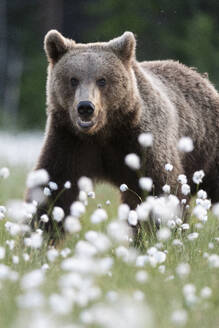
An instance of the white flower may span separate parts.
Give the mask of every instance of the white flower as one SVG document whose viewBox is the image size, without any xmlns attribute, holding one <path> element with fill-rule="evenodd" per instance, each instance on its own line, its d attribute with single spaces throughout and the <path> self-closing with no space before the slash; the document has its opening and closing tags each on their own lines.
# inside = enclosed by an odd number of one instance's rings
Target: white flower
<svg viewBox="0 0 219 328">
<path fill-rule="evenodd" d="M 172 243 L 173 246 L 178 246 L 182 247 L 183 245 L 183 243 L 178 239 L 174 239 Z"/>
<path fill-rule="evenodd" d="M 4 167 L 0 169 L 0 178 L 7 179 L 9 177 L 10 173 L 9 169 L 6 167 Z"/>
<path fill-rule="evenodd" d="M 93 187 L 92 180 L 89 178 L 85 176 L 83 176 L 78 180 L 78 184 L 79 190 L 82 190 L 86 192 L 87 193 L 91 191 L 93 191 Z"/>
<path fill-rule="evenodd" d="M 20 223 L 25 222 L 23 221 L 31 219 L 36 212 L 36 206 L 32 203 L 24 203 L 23 201 L 17 200 L 10 200 L 8 204 L 8 216 L 13 220 Z"/>
<path fill-rule="evenodd" d="M 18 264 L 19 262 L 19 257 L 15 255 L 14 256 L 13 254 L 12 259 L 13 264 Z"/>
<path fill-rule="evenodd" d="M 182 184 L 181 189 L 182 194 L 184 195 L 188 195 L 191 191 L 190 186 L 187 184 Z"/>
<path fill-rule="evenodd" d="M 85 207 L 83 203 L 79 201 L 75 201 L 71 206 L 70 211 L 71 211 L 71 215 L 78 218 L 84 214 L 85 212 Z"/>
<path fill-rule="evenodd" d="M 206 191 L 205 191 L 201 189 L 201 190 L 198 191 L 197 196 L 198 198 L 203 199 L 203 200 L 207 198 L 207 194 Z"/>
<path fill-rule="evenodd" d="M 177 179 L 178 182 L 182 184 L 187 184 L 187 178 L 184 174 L 180 174 Z"/>
<path fill-rule="evenodd" d="M 180 310 L 176 310 L 172 313 L 171 317 L 171 321 L 175 324 L 179 326 L 184 326 L 186 324 L 188 317 L 186 310 L 182 309 L 178 309 Z"/>
<path fill-rule="evenodd" d="M 173 169 L 173 165 L 169 163 L 168 163 L 166 164 L 165 165 L 165 170 L 171 172 Z"/>
<path fill-rule="evenodd" d="M 185 223 L 181 225 L 181 228 L 184 230 L 189 230 L 190 227 L 188 223 Z"/>
<path fill-rule="evenodd" d="M 145 190 L 149 192 L 151 191 L 153 184 L 153 182 L 151 178 L 147 177 L 141 177 L 139 180 L 139 185 L 142 190 Z"/>
<path fill-rule="evenodd" d="M 192 241 L 198 238 L 199 234 L 200 233 L 194 232 L 192 233 L 191 233 L 187 236 L 188 240 Z"/>
<path fill-rule="evenodd" d="M 145 201 L 147 202 L 144 202 L 137 206 L 136 210 L 138 217 L 139 220 L 142 221 L 147 221 L 152 207 L 150 203 L 151 202 Z"/>
<path fill-rule="evenodd" d="M 140 160 L 139 156 L 133 153 L 126 155 L 125 158 L 125 164 L 130 168 L 134 170 L 139 170 L 140 168 Z"/>
<path fill-rule="evenodd" d="M 195 184 L 199 184 L 202 183 L 202 179 L 204 178 L 205 174 L 203 170 L 199 170 L 201 171 L 196 171 L 193 175 L 193 181 Z"/>
<path fill-rule="evenodd" d="M 130 233 L 130 229 L 128 225 L 123 221 L 117 221 L 119 220 L 110 222 L 107 228 L 107 232 L 110 237 L 117 242 L 127 242 L 129 239 Z"/>
<path fill-rule="evenodd" d="M 43 240 L 42 236 L 38 233 L 35 232 L 31 234 L 30 238 L 24 239 L 24 241 L 25 245 L 35 249 L 40 248 L 42 244 Z"/>
<path fill-rule="evenodd" d="M 202 288 L 200 292 L 200 296 L 205 299 L 210 298 L 212 294 L 212 289 L 206 286 L 207 287 Z"/>
<path fill-rule="evenodd" d="M 55 220 L 57 222 L 61 222 L 65 215 L 65 214 L 62 208 L 58 206 L 55 206 L 52 211 L 52 216 L 54 221 Z"/>
<path fill-rule="evenodd" d="M 49 184 L 48 184 L 50 189 L 53 190 L 57 190 L 58 189 L 58 185 L 54 182 L 50 181 Z"/>
<path fill-rule="evenodd" d="M 110 248 L 111 244 L 111 243 L 108 237 L 102 233 L 94 231 L 88 231 L 85 235 L 86 240 L 87 240 L 93 245 L 94 245 L 99 252 L 104 252 L 108 250 Z"/>
<path fill-rule="evenodd" d="M 65 190 L 66 189 L 70 189 L 71 187 L 71 182 L 70 181 L 66 181 L 64 185 Z"/>
<path fill-rule="evenodd" d="M 30 258 L 30 255 L 26 253 L 23 253 L 23 258 L 25 262 L 28 262 Z"/>
<path fill-rule="evenodd" d="M 77 244 L 76 243 L 75 251 L 78 257 L 78 258 L 85 257 L 91 257 L 97 254 L 97 250 L 90 242 L 82 240 L 79 240 Z"/>
<path fill-rule="evenodd" d="M 64 315 L 68 314 L 72 309 L 72 300 L 61 295 L 57 294 L 52 294 L 49 298 L 49 303 L 51 308 L 54 313 Z"/>
<path fill-rule="evenodd" d="M 146 147 L 151 147 L 153 144 L 153 135 L 150 133 L 141 133 L 138 137 L 138 141 L 141 146 Z"/>
<path fill-rule="evenodd" d="M 212 255 L 209 255 L 208 259 L 208 263 L 210 267 L 215 268 L 219 268 L 219 255 L 215 254 L 210 254 Z"/>
<path fill-rule="evenodd" d="M 196 205 L 194 209 L 193 210 L 193 214 L 201 221 L 205 222 L 207 217 L 207 210 L 205 208 L 200 205 Z"/>
<path fill-rule="evenodd" d="M 120 187 L 120 191 L 123 192 L 127 191 L 129 189 L 127 185 L 125 184 L 121 184 Z"/>
<path fill-rule="evenodd" d="M 179 226 L 182 225 L 183 221 L 179 218 L 177 216 L 176 220 L 176 224 Z"/>
<path fill-rule="evenodd" d="M 43 306 L 45 302 L 44 295 L 43 297 L 42 293 L 37 290 L 31 290 L 29 291 L 28 291 L 24 294 L 17 297 L 17 305 L 23 309 L 29 309 L 38 308 Z M 34 321 L 36 324 L 36 328 L 39 322 L 39 326 L 37 327 L 42 327 L 42 323 L 40 319 L 38 323 L 37 323 Z M 46 326 L 47 328 L 47 325 Z"/>
<path fill-rule="evenodd" d="M 138 217 L 136 211 L 132 210 L 129 212 L 128 219 L 128 223 L 131 225 L 136 226 L 138 221 Z"/>
<path fill-rule="evenodd" d="M 40 169 L 29 173 L 28 177 L 27 178 L 26 184 L 28 188 L 33 188 L 41 185 L 45 185 L 47 184 L 49 180 L 49 176 L 47 171 L 44 169 Z"/>
<path fill-rule="evenodd" d="M 118 208 L 118 217 L 119 219 L 124 221 L 128 219 L 128 216 L 130 209 L 128 205 L 124 203 L 125 204 L 120 204 Z"/>
<path fill-rule="evenodd" d="M 70 253 L 71 255 L 71 251 L 70 248 L 67 247 L 67 248 L 62 249 L 60 253 L 60 255 L 64 258 L 66 258 Z"/>
<path fill-rule="evenodd" d="M 21 280 L 21 287 L 25 289 L 35 288 L 39 286 L 43 283 L 44 279 L 44 275 L 42 271 L 40 269 L 36 269 L 24 275 Z"/>
<path fill-rule="evenodd" d="M 79 198 L 78 196 L 79 201 L 85 204 L 86 206 L 87 198 L 87 193 L 85 191 L 81 190 L 79 193 Z"/>
<path fill-rule="evenodd" d="M 162 221 L 161 222 L 165 223 L 169 220 L 173 219 L 178 215 L 179 215 L 180 210 L 179 203 L 179 199 L 174 195 L 169 195 L 168 197 L 164 196 L 156 198 L 151 197 L 151 198 L 148 197 L 147 201 L 149 201 L 150 199 L 152 210 L 152 212 L 155 219 L 159 219 Z"/>
<path fill-rule="evenodd" d="M 91 191 L 87 193 L 87 196 L 92 199 L 95 199 L 95 192 L 93 191 Z"/>
<path fill-rule="evenodd" d="M 178 145 L 178 149 L 183 152 L 189 152 L 193 151 L 194 147 L 192 139 L 189 137 L 183 137 L 179 140 Z"/>
<path fill-rule="evenodd" d="M 176 222 L 173 220 L 168 220 L 167 225 L 170 229 L 175 229 L 176 225 Z"/>
<path fill-rule="evenodd" d="M 47 187 L 45 187 L 43 191 L 44 195 L 47 196 L 51 196 L 51 190 Z"/>
<path fill-rule="evenodd" d="M 162 188 L 163 192 L 166 193 L 170 193 L 170 185 L 165 184 Z"/>
<path fill-rule="evenodd" d="M 101 222 L 106 221 L 108 217 L 107 213 L 104 209 L 98 208 L 100 209 L 96 209 L 91 216 L 91 222 L 95 224 L 97 224 Z"/>
<path fill-rule="evenodd" d="M 158 240 L 163 241 L 165 241 L 169 239 L 171 235 L 171 233 L 170 229 L 166 228 L 168 227 L 165 227 L 161 228 L 159 231 L 158 229 L 157 236 Z"/>
<path fill-rule="evenodd" d="M 176 268 L 176 273 L 182 278 L 186 276 L 190 273 L 190 265 L 187 263 L 180 263 Z"/>
<path fill-rule="evenodd" d="M 147 281 L 148 279 L 148 275 L 146 271 L 142 270 L 141 270 L 137 272 L 135 276 L 137 282 L 143 283 Z"/>
<path fill-rule="evenodd" d="M 76 233 L 80 231 L 81 230 L 81 226 L 80 222 L 78 218 L 72 216 L 68 216 L 65 221 L 64 224 L 64 228 L 67 232 L 72 233 Z"/>
<path fill-rule="evenodd" d="M 41 214 L 40 220 L 45 223 L 47 223 L 49 220 L 49 218 L 47 214 L 43 214 L 42 216 Z"/>
<path fill-rule="evenodd" d="M 52 248 L 48 250 L 47 253 L 47 257 L 50 262 L 54 262 L 57 257 L 58 257 L 59 253 L 55 248 Z"/>
</svg>

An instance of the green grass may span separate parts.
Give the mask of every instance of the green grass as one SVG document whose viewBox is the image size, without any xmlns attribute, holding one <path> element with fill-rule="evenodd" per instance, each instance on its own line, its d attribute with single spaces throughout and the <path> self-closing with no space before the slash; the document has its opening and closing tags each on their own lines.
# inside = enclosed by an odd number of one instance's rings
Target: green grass
<svg viewBox="0 0 219 328">
<path fill-rule="evenodd" d="M 219 222 L 210 214 L 208 221 L 199 231 L 199 237 L 193 241 L 188 241 L 187 236 L 191 231 L 183 233 L 174 232 L 169 240 L 163 243 L 161 250 L 167 253 L 166 261 L 162 263 L 165 267 L 165 272 L 161 273 L 158 268 L 159 264 L 155 267 L 145 263 L 144 267 L 138 268 L 133 262 L 127 263 L 115 254 L 118 245 L 114 244 L 104 256 L 110 256 L 115 260 L 110 275 L 94 276 L 95 285 L 99 287 L 102 293 L 99 299 L 92 303 L 104 302 L 106 295 L 108 291 L 115 291 L 121 294 L 133 295 L 136 290 L 142 291 L 145 297 L 143 302 L 149 307 L 153 320 L 152 327 L 166 328 L 179 327 L 171 321 L 171 313 L 179 308 L 187 311 L 188 319 L 184 326 L 189 328 L 200 327 L 219 327 L 219 318 L 218 314 L 219 308 L 219 268 L 213 268 L 209 267 L 207 258 L 202 255 L 206 252 L 212 254 L 219 254 L 219 242 L 214 239 L 219 236 Z M 4 228 L 5 220 L 0 222 L 0 246 L 6 247 L 6 257 L 0 261 L 0 265 L 3 263 L 18 273 L 18 279 L 14 281 L 0 279 L 0 327 L 31 327 L 36 328 L 31 320 L 33 314 L 52 313 L 47 301 L 50 294 L 60 293 L 58 282 L 64 271 L 60 268 L 63 259 L 60 255 L 53 263 L 49 263 L 50 268 L 46 273 L 45 282 L 38 288 L 45 297 L 45 303 L 42 307 L 25 309 L 17 306 L 17 296 L 24 294 L 19 282 L 24 274 L 40 267 L 47 262 L 46 253 L 49 247 L 45 242 L 39 251 L 25 247 L 21 236 L 11 237 Z M 59 251 L 69 246 L 71 252 L 70 257 L 74 255 L 76 242 L 83 238 L 86 231 L 95 229 L 99 231 L 106 232 L 107 223 L 96 226 L 90 222 L 90 215 L 100 202 L 107 211 L 109 220 L 116 218 L 118 205 L 120 199 L 118 191 L 108 185 L 99 185 L 96 189 L 96 196 L 94 200 L 90 199 L 86 214 L 82 218 L 82 231 L 76 235 L 68 235 L 56 246 Z M 0 182 L 0 205 L 6 203 L 8 199 L 21 198 L 24 192 L 26 170 L 21 168 L 13 168 L 8 179 Z M 76 305 L 65 315 L 52 315 L 54 327 L 66 327 L 64 323 L 80 324 L 80 313 L 85 309 L 90 307 L 90 303 L 84 307 Z M 182 293 L 183 286 L 189 283 L 196 287 L 197 303 L 189 305 Z M 181 263 L 190 263 L 190 273 L 182 278 L 177 275 L 176 268 Z M 157 240 L 153 237 L 144 234 L 143 238 L 145 241 L 143 247 L 142 254 L 146 254 L 148 248 L 157 244 Z M 146 270 L 149 279 L 143 283 L 136 281 L 135 275 L 140 270 Z M 207 299 L 200 298 L 200 290 L 206 286 L 211 287 L 212 295 Z M 6 240 L 15 239 L 15 248 L 11 252 L 6 244 Z M 183 242 L 183 247 L 173 246 L 172 241 L 176 238 Z M 13 264 L 12 255 L 17 255 L 21 261 L 17 264 Z M 25 262 L 22 257 L 23 253 L 27 253 L 31 256 L 29 261 Z M 81 324 L 80 327 L 114 327 L 112 326 L 102 326 Z M 209 249 L 209 242 L 213 243 L 214 249 Z M 105 205 L 108 198 L 112 205 Z M 144 328 L 148 327 L 147 321 Z"/>
</svg>

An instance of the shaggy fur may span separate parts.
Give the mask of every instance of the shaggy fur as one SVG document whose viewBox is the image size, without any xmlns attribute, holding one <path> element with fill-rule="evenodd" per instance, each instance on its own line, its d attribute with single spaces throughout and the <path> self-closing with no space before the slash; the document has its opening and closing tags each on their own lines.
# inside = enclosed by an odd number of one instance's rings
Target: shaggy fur
<svg viewBox="0 0 219 328">
<path fill-rule="evenodd" d="M 156 194 L 160 194 L 167 179 L 167 173 L 164 168 L 166 163 L 173 163 L 173 171 L 168 174 L 168 183 L 174 193 L 178 174 L 185 174 L 194 192 L 195 188 L 191 178 L 195 170 L 204 169 L 205 175 L 203 186 L 214 203 L 219 200 L 219 95 L 208 79 L 203 77 L 194 70 L 171 60 L 138 63 L 135 57 L 135 48 L 136 42 L 134 36 L 131 32 L 126 32 L 122 36 L 105 43 L 77 44 L 73 41 L 65 38 L 57 31 L 52 30 L 45 36 L 45 49 L 49 62 L 47 86 L 47 110 L 48 118 L 44 145 L 41 152 L 36 169 L 45 168 L 49 173 L 51 180 L 56 182 L 61 189 L 66 180 L 70 180 L 73 188 L 65 191 L 57 203 L 68 214 L 70 205 L 78 197 L 77 181 L 82 176 L 87 176 L 94 180 L 105 180 L 119 187 L 123 182 L 141 195 L 136 172 L 128 168 L 124 163 L 124 156 L 129 153 L 137 153 L 145 164 L 142 171 L 145 176 L 149 176 L 153 179 Z M 90 129 L 84 129 L 78 125 L 79 115 L 77 109 L 78 102 L 87 100 L 96 105 L 92 120 L 94 124 Z M 194 150 L 190 153 L 181 153 L 177 148 L 178 140 L 183 136 L 190 136 L 194 143 Z M 142 149 L 137 142 L 138 135 L 143 132 L 151 132 L 154 137 L 153 148 Z M 137 198 L 129 192 L 124 192 L 121 199 L 133 208 L 137 206 Z M 105 86 L 98 86 L 96 81 L 103 78 L 107 81 Z M 71 84 L 71 78 L 75 78 L 80 82 L 76 87 Z M 31 191 L 28 191 L 27 199 L 30 200 Z"/>
</svg>

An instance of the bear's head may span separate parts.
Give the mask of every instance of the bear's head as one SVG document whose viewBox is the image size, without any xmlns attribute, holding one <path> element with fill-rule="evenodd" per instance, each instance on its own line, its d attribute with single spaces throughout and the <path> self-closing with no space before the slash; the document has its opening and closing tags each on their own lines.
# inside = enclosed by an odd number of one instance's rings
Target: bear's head
<svg viewBox="0 0 219 328">
<path fill-rule="evenodd" d="M 45 38 L 45 50 L 49 62 L 47 88 L 47 102 L 49 114 L 59 111 L 59 118 L 63 114 L 69 118 L 70 123 L 77 134 L 95 134 L 99 131 L 109 130 L 108 125 L 124 123 L 125 117 L 135 110 L 136 104 L 139 100 L 137 85 L 133 67 L 135 60 L 135 49 L 136 43 L 134 35 L 130 32 L 126 32 L 121 36 L 108 42 L 104 42 L 84 44 L 75 43 L 75 41 L 65 38 L 57 30 L 50 30 Z"/>
</svg>

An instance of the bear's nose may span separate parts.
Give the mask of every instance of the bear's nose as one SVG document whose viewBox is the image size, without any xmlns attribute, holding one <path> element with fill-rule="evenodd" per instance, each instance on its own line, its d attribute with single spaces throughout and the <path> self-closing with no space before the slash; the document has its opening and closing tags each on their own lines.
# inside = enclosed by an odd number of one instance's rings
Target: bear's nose
<svg viewBox="0 0 219 328">
<path fill-rule="evenodd" d="M 78 105 L 77 106 L 78 113 L 82 116 L 84 117 L 88 116 L 87 117 L 92 115 L 95 109 L 95 107 L 93 103 L 89 101 L 80 101 Z"/>
</svg>

